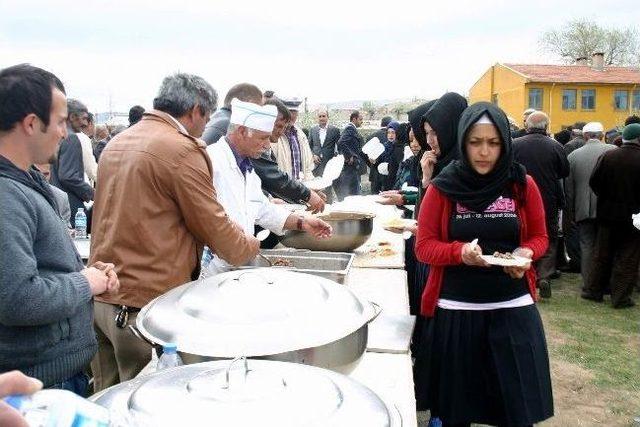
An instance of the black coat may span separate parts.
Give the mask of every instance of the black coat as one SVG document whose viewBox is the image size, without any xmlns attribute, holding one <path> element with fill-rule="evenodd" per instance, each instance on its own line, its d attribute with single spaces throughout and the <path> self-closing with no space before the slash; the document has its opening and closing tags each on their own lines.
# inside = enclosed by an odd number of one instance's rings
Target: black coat
<svg viewBox="0 0 640 427">
<path fill-rule="evenodd" d="M 563 146 L 553 139 L 542 133 L 533 132 L 513 141 L 513 147 L 514 159 L 526 167 L 527 173 L 533 177 L 539 188 L 544 204 L 548 227 L 553 231 L 557 226 L 558 210 L 564 206 L 564 196 L 560 181 L 569 175 L 569 164 Z"/>
<path fill-rule="evenodd" d="M 69 131 L 68 136 L 60 144 L 57 156 L 51 167 L 51 171 L 50 178 L 51 184 L 66 192 L 68 196 L 71 213 L 71 222 L 73 226 L 75 222 L 74 218 L 78 208 L 84 208 L 83 202 L 87 202 L 94 199 L 94 190 L 91 185 L 84 180 L 84 165 L 82 155 L 82 147 L 79 139 L 73 131 Z"/>
<path fill-rule="evenodd" d="M 321 176 L 327 163 L 336 153 L 336 145 L 340 138 L 340 130 L 336 127 L 331 125 L 327 125 L 327 130 L 324 144 L 321 144 L 319 131 L 320 127 L 319 126 L 315 126 L 310 129 L 309 136 L 309 141 L 310 147 L 314 155 L 320 157 L 321 161 L 315 168 L 313 172 L 315 176 Z"/>
<path fill-rule="evenodd" d="M 596 217 L 598 221 L 620 223 L 631 226 L 632 222 L 631 215 L 640 212 L 640 145 L 625 143 L 619 148 L 604 153 L 600 158 L 591 176 L 590 185 L 594 192 L 598 196 Z"/>
<path fill-rule="evenodd" d="M 344 155 L 345 159 L 345 169 L 355 169 L 359 171 L 365 162 L 365 156 L 361 149 L 364 144 L 363 139 L 354 124 L 348 124 L 342 132 L 337 144 L 339 153 Z"/>
<path fill-rule="evenodd" d="M 264 153 L 259 159 L 250 159 L 256 173 L 260 178 L 262 182 L 262 188 L 273 196 L 292 203 L 299 203 L 302 201 L 308 201 L 310 197 L 310 190 L 299 181 L 292 180 L 288 174 L 280 170 L 272 152 Z"/>
</svg>

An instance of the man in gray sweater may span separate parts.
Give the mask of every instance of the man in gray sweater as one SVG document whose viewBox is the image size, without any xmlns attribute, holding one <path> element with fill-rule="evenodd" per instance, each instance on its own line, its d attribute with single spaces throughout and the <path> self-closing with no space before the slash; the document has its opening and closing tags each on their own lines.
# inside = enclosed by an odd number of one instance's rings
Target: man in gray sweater
<svg viewBox="0 0 640 427">
<path fill-rule="evenodd" d="M 0 242 L 0 372 L 18 370 L 41 381 L 47 388 L 63 388 L 81 394 L 86 392 L 87 379 L 83 372 L 96 351 L 97 345 L 93 325 L 92 296 L 109 291 L 117 291 L 119 284 L 113 265 L 100 262 L 88 268 L 84 267 L 71 239 L 64 222 L 57 212 L 55 198 L 44 178 L 32 165 L 47 163 L 54 154 L 59 143 L 66 135 L 66 99 L 63 86 L 59 79 L 49 72 L 24 64 L 0 70 L 0 228 L 2 235 Z"/>
<path fill-rule="evenodd" d="M 615 149 L 614 145 L 604 143 L 603 124 L 596 122 L 591 122 L 584 126 L 583 131 L 586 141 L 585 145 L 571 152 L 568 157 L 571 172 L 565 182 L 566 206 L 565 214 L 570 224 L 577 224 L 579 237 L 581 256 L 581 273 L 584 283 L 588 282 L 589 269 L 592 263 L 592 251 L 595 245 L 597 232 L 596 217 L 597 197 L 589 185 L 590 178 L 598 160 L 605 152 Z"/>
</svg>

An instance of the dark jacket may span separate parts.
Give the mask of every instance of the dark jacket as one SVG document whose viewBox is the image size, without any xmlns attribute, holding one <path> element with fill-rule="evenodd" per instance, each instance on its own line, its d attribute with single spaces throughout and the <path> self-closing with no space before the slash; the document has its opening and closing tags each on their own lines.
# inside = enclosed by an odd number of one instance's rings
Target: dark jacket
<svg viewBox="0 0 640 427">
<path fill-rule="evenodd" d="M 567 156 L 577 149 L 582 148 L 585 144 L 585 140 L 580 136 L 571 140 L 564 145 L 564 150 Z"/>
<path fill-rule="evenodd" d="M 59 147 L 57 156 L 51 167 L 50 179 L 52 184 L 67 193 L 71 210 L 71 224 L 75 227 L 75 214 L 79 208 L 84 208 L 83 202 L 87 202 L 94 199 L 94 190 L 90 184 L 84 180 L 84 165 L 82 157 L 82 149 L 80 141 L 76 134 L 70 129 L 67 137 L 61 142 Z"/>
<path fill-rule="evenodd" d="M 223 106 L 212 115 L 202 135 L 201 139 L 205 141 L 208 146 L 218 141 L 221 137 L 226 135 L 230 120 L 231 114 L 231 110 Z"/>
<path fill-rule="evenodd" d="M 97 162 L 99 162 L 99 159 L 102 153 L 102 152 L 110 140 L 112 136 L 108 136 L 108 137 L 97 142 L 96 146 L 94 148 L 93 152 Z"/>
<path fill-rule="evenodd" d="M 331 125 L 327 125 L 327 130 L 324 144 L 321 144 L 320 139 L 319 126 L 313 126 L 309 132 L 309 141 L 310 147 L 314 155 L 319 156 L 321 160 L 320 162 L 313 171 L 314 176 L 321 176 L 328 161 L 335 156 L 337 143 L 340 138 L 340 130 L 336 127 Z"/>
<path fill-rule="evenodd" d="M 350 122 L 343 131 L 337 144 L 339 153 L 344 155 L 345 159 L 345 169 L 353 169 L 360 170 L 361 167 L 365 162 L 366 155 L 362 152 L 361 148 L 364 144 L 362 136 L 358 132 L 356 127 Z"/>
<path fill-rule="evenodd" d="M 640 212 L 640 145 L 631 143 L 625 143 L 620 148 L 609 151 L 601 156 L 590 179 L 590 185 L 594 192 L 598 196 L 596 217 L 598 221 L 620 223 L 631 226 L 632 222 L 631 215 Z"/>
<path fill-rule="evenodd" d="M 0 227 L 2 234 L 0 241 L 0 373 L 15 369 L 39 379 L 47 386 L 61 382 L 80 372 L 90 361 L 98 348 L 93 328 L 92 295 L 88 281 L 80 272 L 84 267 L 68 233 L 66 225 L 57 212 L 55 199 L 43 177 L 33 169 L 27 173 L 19 169 L 5 158 L 0 157 Z"/>
<path fill-rule="evenodd" d="M 515 160 L 525 166 L 528 174 L 532 176 L 540 189 L 547 219 L 548 229 L 550 233 L 557 228 L 557 222 L 558 210 L 564 206 L 564 195 L 560 181 L 568 176 L 570 170 L 568 161 L 562 145 L 545 134 L 535 131 L 513 141 L 513 150 Z"/>
<path fill-rule="evenodd" d="M 363 154 L 363 159 L 370 168 L 369 175 L 369 179 L 372 184 L 378 180 L 379 173 L 378 172 L 377 167 L 382 161 L 382 155 L 373 163 L 369 160 L 367 156 Z M 387 141 L 387 128 L 381 128 L 376 131 L 367 137 L 366 142 L 368 142 L 376 136 L 380 141 L 384 146 Z"/>
<path fill-rule="evenodd" d="M 269 151 L 257 159 L 251 159 L 252 164 L 256 173 L 260 178 L 262 182 L 262 188 L 273 196 L 292 203 L 300 203 L 300 201 L 308 201 L 310 197 L 310 191 L 305 185 L 298 181 L 291 179 L 288 174 L 280 170 L 273 154 Z"/>
</svg>

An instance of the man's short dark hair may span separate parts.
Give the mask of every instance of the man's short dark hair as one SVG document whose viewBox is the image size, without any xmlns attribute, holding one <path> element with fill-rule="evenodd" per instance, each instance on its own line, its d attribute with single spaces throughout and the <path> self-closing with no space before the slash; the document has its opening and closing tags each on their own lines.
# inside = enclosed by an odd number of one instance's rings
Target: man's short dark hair
<svg viewBox="0 0 640 427">
<path fill-rule="evenodd" d="M 572 130 L 579 129 L 577 130 L 582 130 L 586 124 L 586 122 L 578 121 L 580 122 L 574 122 L 576 123 L 572 126 Z"/>
<path fill-rule="evenodd" d="M 224 107 L 230 109 L 232 100 L 235 98 L 239 99 L 240 101 L 249 102 L 257 104 L 261 104 L 263 95 L 261 90 L 256 86 L 252 84 L 248 83 L 240 83 L 233 86 L 227 93 L 224 100 Z"/>
<path fill-rule="evenodd" d="M 95 123 L 95 117 L 93 113 L 89 112 L 88 115 L 87 120 L 89 124 Z"/>
<path fill-rule="evenodd" d="M 139 105 L 136 105 L 130 108 L 128 116 L 129 124 L 131 126 L 140 121 L 145 111 L 143 107 Z"/>
<path fill-rule="evenodd" d="M 52 106 L 52 89 L 56 88 L 65 93 L 64 87 L 61 81 L 53 74 L 40 68 L 25 64 L 20 64 L 0 70 L 0 131 L 9 131 L 29 114 L 34 114 L 48 127 Z"/>
<path fill-rule="evenodd" d="M 289 110 L 287 108 L 282 101 L 276 98 L 271 98 L 265 101 L 265 105 L 275 105 L 278 111 L 278 114 L 282 115 L 285 121 L 289 121 L 291 118 L 291 114 Z"/>
<path fill-rule="evenodd" d="M 640 123 L 640 117 L 637 115 L 632 115 L 628 117 L 627 118 L 625 121 L 625 126 L 635 123 Z"/>
<path fill-rule="evenodd" d="M 381 127 L 382 127 L 386 128 L 391 122 L 394 119 L 390 116 L 386 116 L 381 119 Z"/>
<path fill-rule="evenodd" d="M 350 114 L 350 119 L 351 123 L 354 119 L 356 119 L 360 117 L 360 113 L 357 109 Z"/>
</svg>

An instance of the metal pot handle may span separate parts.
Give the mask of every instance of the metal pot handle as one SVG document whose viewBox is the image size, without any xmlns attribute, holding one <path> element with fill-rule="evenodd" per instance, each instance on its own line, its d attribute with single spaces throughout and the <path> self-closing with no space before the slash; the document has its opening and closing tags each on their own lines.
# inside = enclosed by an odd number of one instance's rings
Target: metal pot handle
<svg viewBox="0 0 640 427">
<path fill-rule="evenodd" d="M 128 325 L 129 330 L 139 339 L 140 339 L 146 342 L 155 348 L 162 348 L 162 346 L 161 345 L 154 342 L 144 336 L 138 329 L 135 325 Z"/>
<path fill-rule="evenodd" d="M 373 316 L 369 319 L 368 323 L 372 322 L 374 320 L 381 314 L 383 310 L 381 306 L 378 304 L 374 302 L 370 301 L 370 303 L 373 307 L 374 308 L 374 312 Z"/>
<path fill-rule="evenodd" d="M 246 356 L 241 356 L 233 359 L 229 364 L 226 370 L 225 374 L 226 384 L 223 388 L 225 389 L 229 389 L 230 385 L 230 372 L 233 365 L 238 361 L 243 360 L 244 362 L 245 374 L 245 378 L 247 377 L 249 370 L 248 366 L 248 362 Z"/>
</svg>

